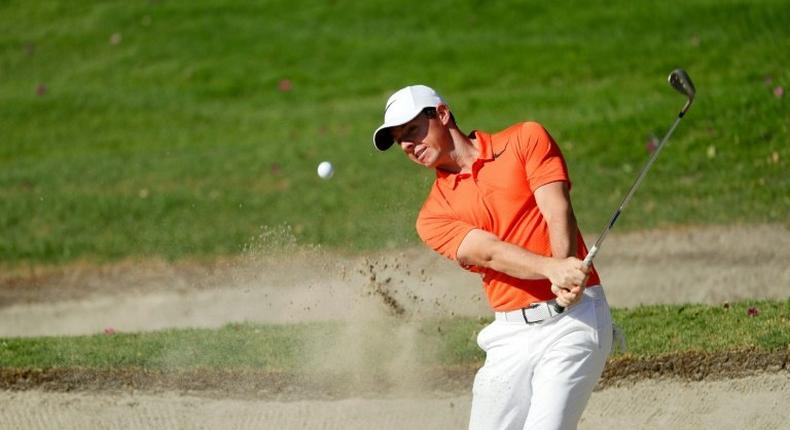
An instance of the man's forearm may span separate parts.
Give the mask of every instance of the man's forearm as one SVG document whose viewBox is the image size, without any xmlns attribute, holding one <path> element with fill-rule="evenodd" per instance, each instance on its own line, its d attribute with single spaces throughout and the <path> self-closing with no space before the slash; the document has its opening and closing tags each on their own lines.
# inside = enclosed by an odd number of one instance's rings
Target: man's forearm
<svg viewBox="0 0 790 430">
<path fill-rule="evenodd" d="M 552 256 L 560 258 L 572 256 L 576 256 L 578 247 L 577 240 L 577 226 L 575 218 L 572 212 L 558 216 L 547 223 L 549 231 L 549 236 L 551 244 Z"/>
<path fill-rule="evenodd" d="M 571 203 L 568 184 L 564 182 L 555 182 L 542 186 L 536 190 L 535 195 L 538 206 L 546 221 L 549 232 L 552 256 L 559 258 L 576 256 L 577 248 L 577 225 Z"/>
<path fill-rule="evenodd" d="M 488 267 L 511 276 L 521 279 L 543 279 L 547 278 L 548 266 L 551 262 L 550 258 L 533 253 L 521 247 L 502 241 L 500 241 L 493 246 L 488 263 Z"/>
<path fill-rule="evenodd" d="M 563 288 L 571 288 L 582 283 L 585 276 L 582 261 L 574 257 L 562 258 L 548 257 L 533 253 L 519 246 L 501 240 L 491 233 L 478 229 L 474 229 L 467 234 L 457 251 L 457 259 L 460 264 L 466 266 L 475 266 L 489 268 L 519 279 L 549 279 L 553 284 Z"/>
<path fill-rule="evenodd" d="M 458 250 L 458 262 L 462 265 L 483 267 L 492 269 L 520 279 L 543 279 L 548 277 L 547 273 L 552 262 L 551 258 L 533 253 L 521 247 L 501 240 L 491 233 L 477 229 L 470 231 Z"/>
</svg>

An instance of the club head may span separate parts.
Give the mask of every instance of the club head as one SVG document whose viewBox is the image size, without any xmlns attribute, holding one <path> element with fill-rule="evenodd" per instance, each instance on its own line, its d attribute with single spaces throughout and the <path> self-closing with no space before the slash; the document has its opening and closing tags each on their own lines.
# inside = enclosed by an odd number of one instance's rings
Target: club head
<svg viewBox="0 0 790 430">
<path fill-rule="evenodd" d="M 681 116 L 683 116 L 690 106 L 694 99 L 696 92 L 694 85 L 689 76 L 683 69 L 675 69 L 669 74 L 668 80 L 672 87 L 687 97 L 688 101 L 681 112 Z"/>
<path fill-rule="evenodd" d="M 670 73 L 668 80 L 672 87 L 678 91 L 685 95 L 690 99 L 694 99 L 696 91 L 692 81 L 686 72 L 682 69 L 675 69 Z"/>
</svg>

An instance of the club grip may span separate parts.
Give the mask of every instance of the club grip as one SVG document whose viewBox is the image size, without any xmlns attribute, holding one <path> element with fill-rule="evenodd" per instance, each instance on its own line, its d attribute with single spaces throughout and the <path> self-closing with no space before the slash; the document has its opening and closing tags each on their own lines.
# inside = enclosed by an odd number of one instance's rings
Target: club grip
<svg viewBox="0 0 790 430">
<path fill-rule="evenodd" d="M 598 242 L 591 247 L 582 263 L 587 267 L 591 266 L 593 260 L 597 254 L 598 250 Z M 555 302 L 554 306 L 554 310 L 558 315 L 564 312 L 566 308 L 556 303 Z M 600 238 L 599 241 L 600 243 Z"/>
</svg>

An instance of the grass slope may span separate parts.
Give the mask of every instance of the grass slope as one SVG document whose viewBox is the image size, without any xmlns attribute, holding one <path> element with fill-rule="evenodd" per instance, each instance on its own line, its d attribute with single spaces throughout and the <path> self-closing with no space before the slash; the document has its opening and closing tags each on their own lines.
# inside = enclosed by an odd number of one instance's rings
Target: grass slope
<svg viewBox="0 0 790 430">
<path fill-rule="evenodd" d="M 671 68 L 685 67 L 697 84 L 699 98 L 619 224 L 622 229 L 681 224 L 787 222 L 790 197 L 787 97 L 773 95 L 790 82 L 789 8 L 786 1 L 587 2 L 369 1 L 302 2 L 221 0 L 184 2 L 5 1 L 0 2 L 0 222 L 0 264 L 62 263 L 77 259 L 100 261 L 128 256 L 203 257 L 239 253 L 265 228 L 287 225 L 298 242 L 357 250 L 415 244 L 414 218 L 433 176 L 395 153 L 375 154 L 370 141 L 388 93 L 403 85 L 420 81 L 435 86 L 448 99 L 463 129 L 497 130 L 523 119 L 539 120 L 553 133 L 568 159 L 574 184 L 573 199 L 583 229 L 597 231 L 626 190 L 647 154 L 644 144 L 650 134 L 662 137 L 684 100 L 663 82 Z M 314 173 L 318 161 L 331 159 L 338 169 L 332 181 L 321 182 Z"/>
<path fill-rule="evenodd" d="M 489 321 L 456 318 L 407 324 L 400 320 L 354 325 L 323 323 L 284 325 L 232 324 L 217 330 L 202 329 L 170 330 L 148 333 L 116 333 L 74 337 L 12 338 L 0 339 L 0 368 L 108 368 L 181 369 L 204 368 L 229 369 L 258 369 L 267 371 L 342 370 L 388 369 L 394 366 L 418 366 L 464 367 L 480 365 L 485 356 L 476 343 L 477 332 Z M 785 351 L 790 345 L 790 301 L 744 301 L 724 308 L 699 305 L 673 306 L 652 306 L 614 310 L 613 317 L 628 336 L 628 357 L 639 358 L 690 352 L 717 353 L 747 349 L 762 351 Z"/>
</svg>

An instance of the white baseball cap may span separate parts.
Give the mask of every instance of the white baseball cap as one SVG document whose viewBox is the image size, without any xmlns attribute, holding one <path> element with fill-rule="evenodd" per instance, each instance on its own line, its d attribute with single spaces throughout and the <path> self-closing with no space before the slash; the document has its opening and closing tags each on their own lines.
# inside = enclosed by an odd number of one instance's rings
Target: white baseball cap
<svg viewBox="0 0 790 430">
<path fill-rule="evenodd" d="M 405 124 L 415 118 L 424 108 L 431 107 L 436 107 L 444 101 L 434 89 L 424 85 L 413 85 L 402 88 L 391 95 L 386 104 L 384 115 L 384 122 L 374 133 L 373 139 L 374 145 L 378 150 L 383 151 L 387 150 L 394 142 L 390 130 L 391 128 Z"/>
</svg>

